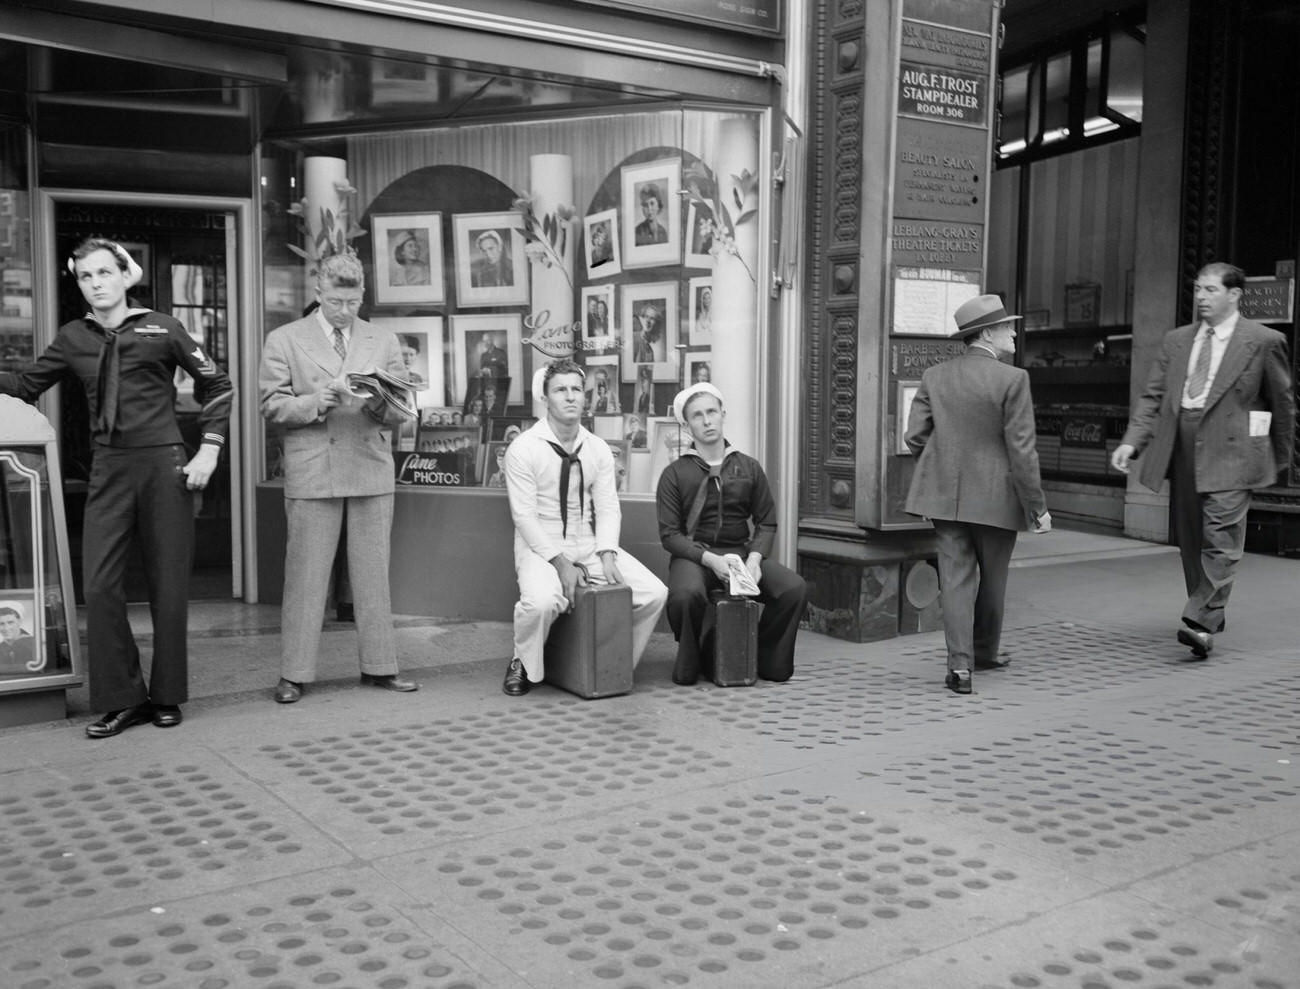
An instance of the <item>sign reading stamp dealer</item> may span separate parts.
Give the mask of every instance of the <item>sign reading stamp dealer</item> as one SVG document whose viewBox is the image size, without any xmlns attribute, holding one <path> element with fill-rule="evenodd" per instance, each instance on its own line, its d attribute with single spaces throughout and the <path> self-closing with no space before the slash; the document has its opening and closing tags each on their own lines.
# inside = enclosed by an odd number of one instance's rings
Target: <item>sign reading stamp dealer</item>
<svg viewBox="0 0 1300 989">
<path fill-rule="evenodd" d="M 962 342 L 948 339 L 955 329 L 951 314 L 965 301 L 982 293 L 985 277 L 988 178 L 990 170 L 994 55 L 1000 0 L 903 0 L 897 40 L 889 238 L 890 276 L 890 345 L 886 407 L 893 444 L 885 439 L 879 515 L 864 513 L 866 525 L 914 528 L 920 523 L 902 510 L 913 467 L 904 440 L 912 400 L 925 369 L 965 350 Z"/>
<path fill-rule="evenodd" d="M 993 49 L 994 5 L 964 0 L 908 0 L 904 7 L 899 50 L 891 254 L 893 270 L 893 317 L 891 331 L 896 334 L 945 336 L 951 332 L 951 312 L 965 300 L 979 293 L 984 271 L 987 173 L 990 166 L 990 91 Z"/>
</svg>

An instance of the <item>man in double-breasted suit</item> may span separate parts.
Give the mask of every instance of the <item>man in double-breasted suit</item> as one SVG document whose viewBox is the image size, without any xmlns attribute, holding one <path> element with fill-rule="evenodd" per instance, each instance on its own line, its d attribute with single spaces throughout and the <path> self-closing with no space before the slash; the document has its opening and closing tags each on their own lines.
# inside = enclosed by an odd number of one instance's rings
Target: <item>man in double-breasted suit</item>
<svg viewBox="0 0 1300 989">
<path fill-rule="evenodd" d="M 349 571 L 358 637 L 362 682 L 395 691 L 415 691 L 417 684 L 398 675 L 390 606 L 389 567 L 394 480 L 390 429 L 398 420 L 378 396 L 359 397 L 349 389 L 344 375 L 379 368 L 401 378 L 405 371 L 398 337 L 357 318 L 363 295 L 364 275 L 360 261 L 354 255 L 333 255 L 323 260 L 317 273 L 319 310 L 272 332 L 265 341 L 259 374 L 260 406 L 265 420 L 282 430 L 286 512 L 288 527 L 282 619 L 282 668 L 274 699 L 283 704 L 300 700 L 305 684 L 315 679 L 320 635 L 332 565 L 342 526 L 346 518 Z"/>
<path fill-rule="evenodd" d="M 1170 531 L 1179 546 L 1188 598 L 1176 636 L 1200 660 L 1213 649 L 1213 635 L 1224 628 L 1226 607 L 1238 562 L 1243 554 L 1250 491 L 1276 484 L 1279 470 L 1288 466 L 1296 412 L 1284 335 L 1239 315 L 1238 306 L 1245 283 L 1244 271 L 1227 263 L 1213 263 L 1200 270 L 1194 287 L 1198 321 L 1167 333 L 1111 465 L 1128 474 L 1132 458 L 1141 453 L 1138 481 L 1156 491 L 1168 476 L 1171 480 Z"/>
<path fill-rule="evenodd" d="M 997 295 L 981 295 L 962 304 L 953 315 L 959 329 L 951 337 L 968 341 L 966 353 L 926 370 L 910 411 L 904 442 L 917 458 L 905 510 L 931 519 L 938 538 L 938 562 L 948 659 L 947 688 L 959 694 L 972 692 L 972 669 L 994 669 L 1007 663 L 998 659 L 1008 569 L 1018 532 L 1032 527 L 1035 532 L 1048 532 L 1052 526 L 1040 480 L 1033 409 L 1027 371 L 1002 363 L 1000 356 L 1014 353 L 1014 322 Z"/>
</svg>

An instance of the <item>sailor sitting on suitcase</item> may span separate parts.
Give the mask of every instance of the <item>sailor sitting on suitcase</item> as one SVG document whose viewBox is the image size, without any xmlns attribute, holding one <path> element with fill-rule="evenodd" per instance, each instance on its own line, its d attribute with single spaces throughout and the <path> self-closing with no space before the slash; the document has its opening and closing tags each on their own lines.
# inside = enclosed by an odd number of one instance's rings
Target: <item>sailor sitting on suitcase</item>
<svg viewBox="0 0 1300 989">
<path fill-rule="evenodd" d="M 783 682 L 791 677 L 798 624 L 804 612 L 807 592 L 804 580 L 789 569 L 766 558 L 773 548 L 777 525 L 775 506 L 765 473 L 756 460 L 735 449 L 723 437 L 725 414 L 721 392 L 707 381 L 684 389 L 673 400 L 673 414 L 689 431 L 694 444 L 661 473 L 656 496 L 659 529 L 662 546 L 670 554 L 668 619 L 679 646 L 672 679 L 679 685 L 693 685 L 699 676 L 701 631 L 711 589 L 730 586 L 726 556 L 733 553 L 742 559 L 760 591 L 757 598 L 764 606 L 758 629 L 758 676 L 764 679 Z"/>
<path fill-rule="evenodd" d="M 606 442 L 579 425 L 584 406 L 584 370 L 570 359 L 552 360 L 535 380 L 535 398 L 545 403 L 546 415 L 509 445 L 505 460 L 506 485 L 515 529 L 514 554 L 520 596 L 514 608 L 514 653 L 503 682 L 503 692 L 517 697 L 544 676 L 543 649 L 554 618 L 570 608 L 576 586 L 583 578 L 577 564 L 583 564 L 594 579 L 629 585 L 632 592 L 632 664 L 639 662 L 663 608 L 667 592 L 662 582 L 632 555 L 618 552 L 621 520 L 613 456 Z"/>
</svg>

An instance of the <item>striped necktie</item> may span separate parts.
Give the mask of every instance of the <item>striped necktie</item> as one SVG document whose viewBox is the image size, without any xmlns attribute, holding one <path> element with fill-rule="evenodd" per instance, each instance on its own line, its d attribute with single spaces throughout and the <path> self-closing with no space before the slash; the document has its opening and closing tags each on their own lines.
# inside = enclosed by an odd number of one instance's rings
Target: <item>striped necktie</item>
<svg viewBox="0 0 1300 989">
<path fill-rule="evenodd" d="M 334 328 L 333 333 L 333 345 L 335 350 L 341 359 L 346 360 L 347 354 L 347 345 L 342 331 L 338 328 Z"/>
<path fill-rule="evenodd" d="M 1207 324 L 1201 335 L 1200 343 L 1196 361 L 1188 380 L 1188 392 L 1189 398 L 1198 398 L 1202 396 L 1209 378 L 1212 346 L 1213 329 Z"/>
</svg>

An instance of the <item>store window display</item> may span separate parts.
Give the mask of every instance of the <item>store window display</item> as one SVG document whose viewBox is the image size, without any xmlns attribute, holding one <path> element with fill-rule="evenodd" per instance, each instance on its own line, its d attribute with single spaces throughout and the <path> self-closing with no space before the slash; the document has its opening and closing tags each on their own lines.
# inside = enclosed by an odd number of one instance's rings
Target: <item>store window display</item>
<svg viewBox="0 0 1300 989">
<path fill-rule="evenodd" d="M 382 234 L 387 273 L 410 287 L 428 282 L 446 286 L 439 303 L 393 295 L 384 282 L 365 299 L 366 319 L 379 318 L 410 344 L 407 365 L 427 387 L 425 405 L 461 408 L 468 413 L 460 427 L 474 435 L 457 439 L 457 469 L 418 471 L 429 485 L 494 487 L 496 422 L 536 415 L 525 394 L 534 371 L 568 345 L 576 362 L 600 370 L 587 404 L 592 429 L 609 441 L 628 441 L 622 483 L 626 496 L 651 498 L 654 424 L 684 385 L 734 374 L 725 385 L 737 422 L 753 416 L 761 373 L 756 352 L 763 310 L 757 230 L 767 201 L 758 191 L 758 144 L 765 112 L 668 107 L 644 112 L 345 136 L 330 144 L 352 186 L 360 228 Z M 288 233 L 268 223 L 267 282 L 291 306 L 306 276 L 301 263 L 275 263 L 285 252 L 268 241 Z M 272 148 L 268 174 L 290 176 L 312 197 L 304 162 L 315 152 L 309 142 Z M 738 193 L 715 180 L 725 166 L 747 183 Z M 442 462 L 443 453 L 419 445 L 417 460 Z M 753 158 L 743 168 L 727 159 L 737 146 Z M 709 238 L 695 236 L 703 218 L 708 218 Z M 395 450 L 395 472 L 411 458 Z M 623 414 L 639 419 L 630 436 Z M 422 335 L 433 319 L 440 330 Z"/>
</svg>

